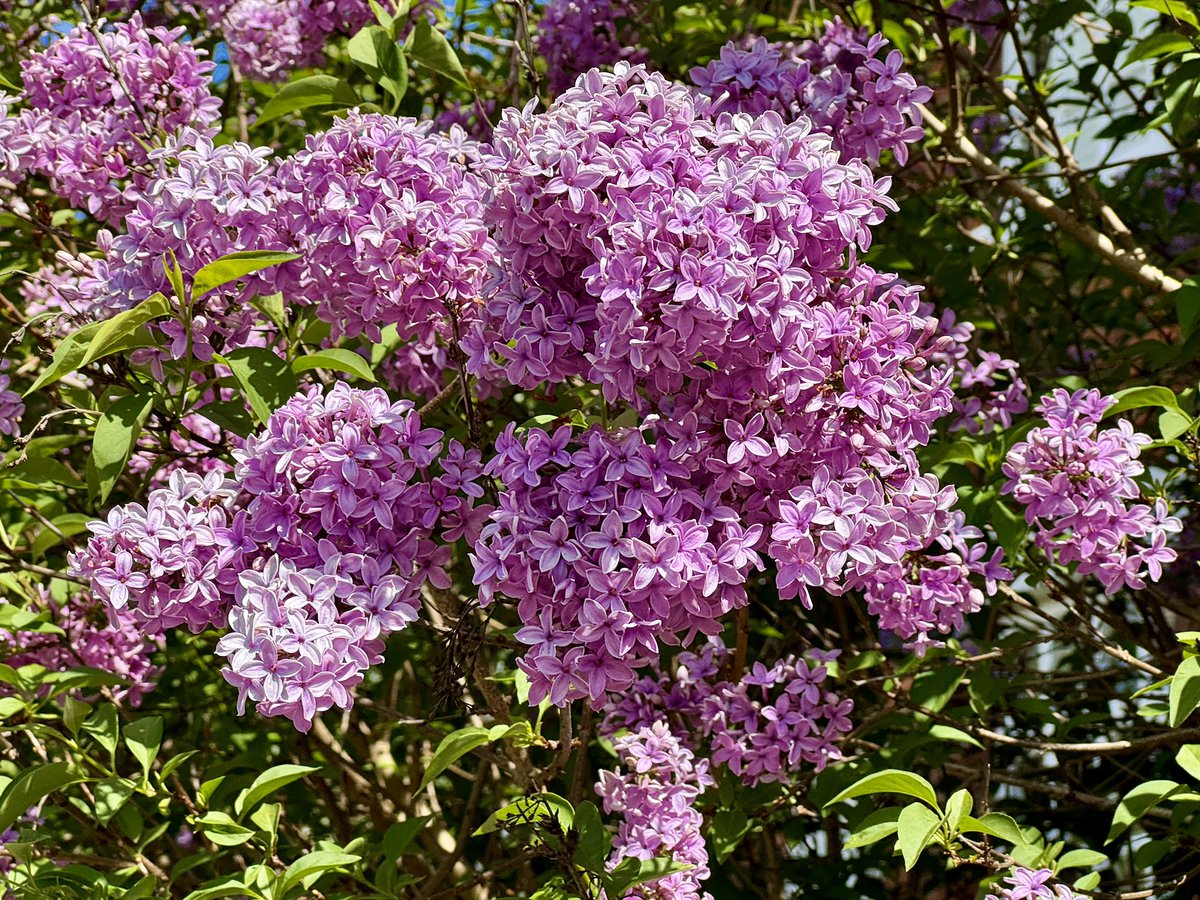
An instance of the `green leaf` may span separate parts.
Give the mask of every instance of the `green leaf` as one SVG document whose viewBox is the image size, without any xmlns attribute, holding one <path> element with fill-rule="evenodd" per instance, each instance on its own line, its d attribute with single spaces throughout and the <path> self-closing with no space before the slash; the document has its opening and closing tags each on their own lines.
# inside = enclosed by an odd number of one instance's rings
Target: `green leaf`
<svg viewBox="0 0 1200 900">
<path fill-rule="evenodd" d="M 724 863 L 735 850 L 750 829 L 749 819 L 745 812 L 739 809 L 721 809 L 714 815 L 707 835 L 713 844 L 718 862 Z"/>
<path fill-rule="evenodd" d="M 19 713 L 25 712 L 26 707 L 26 703 L 18 697 L 10 696 L 0 697 L 0 722 Z"/>
<path fill-rule="evenodd" d="M 928 730 L 929 735 L 940 740 L 948 740 L 968 744 L 982 749 L 983 745 L 974 737 L 968 733 L 954 727 L 941 724 L 933 724 Z"/>
<path fill-rule="evenodd" d="M 24 771 L 10 783 L 0 796 L 0 832 L 10 829 L 17 819 L 50 794 L 66 786 L 87 780 L 74 772 L 72 765 L 63 761 L 43 765 Z"/>
<path fill-rule="evenodd" d="M 668 858 L 657 857 L 649 860 L 630 858 L 624 860 L 602 879 L 605 889 L 609 896 L 624 896 L 629 889 L 648 882 L 657 880 L 671 874 L 693 868 L 688 864 L 676 862 Z"/>
<path fill-rule="evenodd" d="M 573 818 L 572 829 L 579 836 L 573 856 L 573 861 L 578 865 L 594 873 L 605 872 L 605 865 L 611 850 L 611 837 L 603 825 L 598 808 L 592 801 L 583 801 L 575 809 Z"/>
<path fill-rule="evenodd" d="M 1159 12 L 1178 23 L 1186 23 L 1194 29 L 1200 30 L 1196 14 L 1192 11 L 1184 0 L 1134 0 L 1132 6 L 1150 9 Z"/>
<path fill-rule="evenodd" d="M 965 669 L 960 666 L 947 666 L 920 673 L 913 680 L 910 692 L 911 699 L 924 710 L 939 712 L 943 709 L 952 697 L 965 675 Z"/>
<path fill-rule="evenodd" d="M 978 832 L 990 835 L 1006 841 L 1016 847 L 1028 846 L 1029 842 L 1015 820 L 1003 813 L 988 813 L 981 817 L 964 816 L 959 825 L 961 832 Z"/>
<path fill-rule="evenodd" d="M 72 696 L 64 698 L 63 713 L 64 724 L 72 735 L 77 735 L 83 723 L 92 710 L 91 705 Z"/>
<path fill-rule="evenodd" d="M 472 835 L 477 836 L 491 833 L 503 827 L 507 828 L 519 825 L 532 825 L 549 820 L 556 820 L 562 831 L 566 832 L 571 828 L 574 814 L 570 803 L 559 795 L 548 792 L 541 793 L 519 798 L 491 815 Z"/>
<path fill-rule="evenodd" d="M 1184 281 L 1182 285 L 1174 294 L 1177 315 L 1181 328 L 1181 338 L 1184 343 L 1192 336 L 1200 319 L 1200 284 L 1194 279 L 1189 278 Z M 1157 35 L 1154 37 L 1163 37 L 1168 35 Z M 1173 38 L 1179 35 L 1169 35 Z"/>
<path fill-rule="evenodd" d="M 1112 823 L 1105 844 L 1110 843 L 1122 834 L 1148 811 L 1160 802 L 1181 789 L 1181 785 L 1176 782 L 1168 780 L 1152 780 L 1138 786 L 1127 793 L 1122 799 L 1114 813 Z"/>
<path fill-rule="evenodd" d="M 1200 783 L 1200 744 L 1189 744 L 1181 747 L 1175 757 L 1176 763 Z"/>
<path fill-rule="evenodd" d="M 973 808 L 973 798 L 967 789 L 959 789 L 948 799 L 946 806 L 946 821 L 948 830 L 952 836 L 957 836 L 962 821 L 969 816 Z"/>
<path fill-rule="evenodd" d="M 428 19 L 421 17 L 417 22 L 406 43 L 406 51 L 409 58 L 431 70 L 447 77 L 464 87 L 469 87 L 469 82 L 465 72 L 454 50 L 443 35 L 432 26 Z"/>
<path fill-rule="evenodd" d="M 905 871 L 911 870 L 924 850 L 931 842 L 941 822 L 940 817 L 923 803 L 917 802 L 904 807 L 900 812 L 897 822 L 897 839 L 904 862 Z"/>
<path fill-rule="evenodd" d="M 261 773 L 238 797 L 235 803 L 235 812 L 239 818 L 268 796 L 311 773 L 319 771 L 319 767 L 285 764 L 272 767 Z"/>
<path fill-rule="evenodd" d="M 825 808 L 842 801 L 862 796 L 884 793 L 900 794 L 922 800 L 935 810 L 939 808 L 935 792 L 931 784 L 921 776 L 899 770 L 884 770 L 866 776 L 824 804 Z"/>
<path fill-rule="evenodd" d="M 465 754 L 478 747 L 517 732 L 529 723 L 518 723 L 513 725 L 498 724 L 489 728 L 470 726 L 458 730 L 448 735 L 441 741 L 426 768 L 419 789 L 423 791 L 429 783 Z"/>
<path fill-rule="evenodd" d="M 321 74 L 301 78 L 284 85 L 266 105 L 256 120 L 256 125 L 261 125 L 290 113 L 309 108 L 329 106 L 350 107 L 360 103 L 359 97 L 348 83 L 331 75 Z"/>
<path fill-rule="evenodd" d="M 1076 849 L 1065 854 L 1056 862 L 1056 872 L 1067 868 L 1078 867 L 1097 868 L 1104 865 L 1108 862 L 1108 858 L 1105 854 L 1089 849 Z"/>
<path fill-rule="evenodd" d="M 169 249 L 162 259 L 162 265 L 175 296 L 182 305 L 186 300 L 183 274 L 173 249 Z"/>
<path fill-rule="evenodd" d="M 1158 423 L 1163 440 L 1172 441 L 1187 432 L 1192 427 L 1192 418 L 1183 413 L 1175 410 L 1166 410 L 1159 416 Z"/>
<path fill-rule="evenodd" d="M 91 717 L 85 721 L 82 728 L 83 732 L 91 736 L 109 753 L 110 757 L 115 758 L 119 728 L 119 722 L 116 709 L 110 703 L 99 707 Z"/>
<path fill-rule="evenodd" d="M 125 744 L 142 768 L 144 777 L 148 778 L 154 761 L 159 751 L 163 734 L 163 719 L 158 716 L 149 716 L 137 720 L 124 726 L 122 737 Z"/>
<path fill-rule="evenodd" d="M 1189 656 L 1182 661 L 1171 681 L 1169 695 L 1169 723 L 1171 728 L 1176 728 L 1187 719 L 1200 703 L 1200 657 Z"/>
<path fill-rule="evenodd" d="M 219 898 L 250 896 L 256 900 L 262 900 L 263 895 L 245 885 L 240 875 L 232 875 L 219 878 L 209 882 L 203 887 L 191 892 L 186 896 L 184 900 L 219 900 Z"/>
<path fill-rule="evenodd" d="M 123 894 L 122 900 L 145 900 L 152 897 L 155 889 L 158 885 L 158 879 L 152 875 L 147 875 L 141 879 L 131 888 Z"/>
<path fill-rule="evenodd" d="M 286 252 L 264 251 L 241 251 L 226 255 L 200 269 L 193 278 L 192 287 L 192 301 L 200 299 L 212 290 L 264 269 L 301 258 L 299 254 Z"/>
<path fill-rule="evenodd" d="M 901 811 L 901 807 L 890 807 L 873 811 L 856 828 L 854 832 L 844 843 L 844 848 L 851 849 L 869 845 L 875 843 L 896 833 L 898 826 L 898 819 Z"/>
<path fill-rule="evenodd" d="M 404 854 L 415 838 L 424 828 L 432 816 L 427 815 L 408 819 L 396 823 L 389 827 L 382 840 L 382 848 L 385 855 L 388 859 L 394 861 Z"/>
<path fill-rule="evenodd" d="M 382 86 L 398 103 L 405 96 L 408 86 L 408 73 L 406 61 L 398 45 L 387 29 L 378 25 L 367 25 L 352 37 L 346 46 L 349 58 L 374 81 Z"/>
<path fill-rule="evenodd" d="M 348 349 L 333 348 L 319 351 L 299 357 L 292 362 L 292 369 L 296 374 L 314 369 L 327 369 L 347 373 L 369 382 L 376 382 L 377 380 L 369 364 L 362 356 Z"/>
<path fill-rule="evenodd" d="M 40 532 L 31 545 L 31 555 L 36 559 L 42 557 L 47 551 L 61 543 L 64 537 L 71 537 L 87 530 L 87 523 L 95 517 L 79 513 L 65 513 L 50 519 L 54 529 L 46 528 Z"/>
<path fill-rule="evenodd" d="M 102 826 L 106 826 L 133 794 L 137 786 L 134 782 L 128 779 L 117 777 L 111 777 L 96 783 L 92 788 L 95 799 L 94 815 L 98 823 Z"/>
<path fill-rule="evenodd" d="M 23 396 L 28 396 L 46 385 L 57 381 L 78 369 L 92 339 L 104 323 L 92 323 L 65 337 L 56 348 L 49 365 L 25 392 Z"/>
<path fill-rule="evenodd" d="M 1112 396 L 1118 401 L 1104 412 L 1104 418 L 1109 418 L 1129 409 L 1151 407 L 1181 411 L 1175 393 L 1168 388 L 1159 386 L 1143 386 L 1130 388 L 1117 392 Z"/>
<path fill-rule="evenodd" d="M 249 841 L 255 833 L 254 829 L 243 826 L 237 823 L 226 813 L 217 811 L 211 811 L 206 813 L 197 820 L 197 824 L 201 829 L 206 837 L 218 846 L 229 847 L 241 846 Z"/>
<path fill-rule="evenodd" d="M 298 385 L 295 375 L 287 363 L 273 352 L 265 348 L 245 347 L 233 351 L 218 359 L 228 365 L 260 422 L 265 424 L 273 411 L 281 406 L 296 393 Z"/>
<path fill-rule="evenodd" d="M 166 297 L 160 293 L 156 293 L 136 306 L 102 322 L 90 340 L 86 351 L 79 363 L 80 368 L 124 348 L 140 327 L 154 319 L 171 314 L 172 310 Z"/>
<path fill-rule="evenodd" d="M 323 850 L 319 850 L 302 857 L 291 864 L 283 874 L 277 888 L 277 896 L 281 897 L 294 886 L 302 883 L 306 888 L 319 876 L 330 871 L 343 870 L 361 859 L 359 855 Z"/>
<path fill-rule="evenodd" d="M 141 393 L 125 397 L 111 404 L 100 417 L 95 430 L 88 466 L 89 483 L 100 503 L 105 501 L 119 477 L 123 474 L 147 419 L 153 407 L 155 398 L 153 394 Z"/>
<path fill-rule="evenodd" d="M 1184 52 L 1193 49 L 1193 44 L 1184 35 L 1166 32 L 1153 34 L 1138 42 L 1131 51 L 1126 59 L 1124 66 L 1128 66 L 1144 59 Z"/>
</svg>

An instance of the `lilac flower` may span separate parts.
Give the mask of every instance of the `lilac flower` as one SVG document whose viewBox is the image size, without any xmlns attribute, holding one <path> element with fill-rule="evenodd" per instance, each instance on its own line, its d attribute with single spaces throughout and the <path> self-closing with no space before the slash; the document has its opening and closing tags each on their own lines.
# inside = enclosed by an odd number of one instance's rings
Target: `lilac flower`
<svg viewBox="0 0 1200 900">
<path fill-rule="evenodd" d="M 558 94 L 570 87 L 580 73 L 595 67 L 611 65 L 619 60 L 644 63 L 648 54 L 638 46 L 640 39 L 636 24 L 646 15 L 644 0 L 551 0 L 537 25 L 535 40 L 536 51 L 546 59 L 551 92 Z"/>
<path fill-rule="evenodd" d="M 290 296 L 314 298 L 320 317 L 334 325 L 335 334 L 365 335 L 378 342 L 381 328 L 395 324 L 404 338 L 415 338 L 427 346 L 438 340 L 453 340 L 459 323 L 473 318 L 495 250 L 482 219 L 482 185 L 466 166 L 478 154 L 475 145 L 434 132 L 430 124 L 381 115 L 351 112 L 327 132 L 309 137 L 306 147 L 281 167 L 278 182 L 287 199 L 279 205 L 278 227 L 292 235 L 305 259 L 280 270 L 278 287 Z"/>
<path fill-rule="evenodd" d="M 93 32 L 80 26 L 51 42 L 21 63 L 26 108 L 21 115 L 22 128 L 33 145 L 32 168 L 48 176 L 57 192 L 104 221 L 116 223 L 131 211 L 147 181 L 145 168 L 153 148 L 185 128 L 206 129 L 219 119 L 220 100 L 211 93 L 212 62 L 202 60 L 194 43 L 182 41 L 183 29 L 147 28 L 137 13 L 130 20 Z"/>
<path fill-rule="evenodd" d="M 1050 869 L 1031 870 L 1021 867 L 1012 870 L 1012 874 L 1004 878 L 1005 885 L 994 885 L 989 896 L 990 900 L 1085 900 L 1064 883 L 1051 884 L 1055 877 Z"/>
<path fill-rule="evenodd" d="M 709 874 L 707 852 L 701 830 L 703 818 L 696 806 L 701 792 L 714 783 L 708 772 L 708 760 L 695 758 L 661 722 L 614 740 L 614 747 L 625 771 L 602 771 L 596 789 L 606 813 L 622 816 L 609 865 L 610 870 L 626 858 L 649 859 L 664 856 L 691 868 L 636 886 L 623 896 L 623 900 L 695 900 L 710 897 L 700 889 Z"/>
<path fill-rule="evenodd" d="M 0 659 L 8 665 L 18 667 L 35 663 L 57 673 L 84 666 L 110 673 L 121 679 L 123 684 L 113 688 L 115 696 L 135 707 L 139 706 L 145 694 L 153 690 L 162 670 L 151 663 L 151 655 L 161 648 L 161 640 L 144 632 L 130 611 L 109 609 L 107 616 L 102 605 L 84 592 L 61 600 L 54 600 L 44 592 L 38 604 L 50 613 L 50 622 L 62 630 L 63 634 L 23 631 L 9 632 L 0 630 Z"/>
<path fill-rule="evenodd" d="M 626 728 L 632 731 L 657 723 L 665 723 L 686 747 L 708 747 L 707 757 L 715 764 L 724 764 L 747 785 L 786 781 L 803 766 L 814 766 L 817 771 L 842 757 L 837 744 L 850 729 L 851 700 L 843 700 L 826 687 L 827 661 L 837 657 L 836 651 L 808 661 L 792 656 L 767 666 L 757 662 L 736 682 L 718 681 L 718 663 L 729 654 L 720 640 L 712 640 L 697 653 L 680 653 L 674 674 L 640 678 L 635 690 L 609 698 L 600 733 L 611 736 Z"/>
<path fill-rule="evenodd" d="M 710 115 L 737 111 L 757 116 L 773 110 L 789 121 L 802 118 L 810 122 L 813 130 L 828 135 L 844 160 L 859 158 L 875 165 L 884 150 L 891 150 L 900 164 L 907 162 L 908 146 L 924 137 L 918 104 L 929 101 L 932 91 L 901 70 L 902 56 L 894 49 L 882 60 L 878 56 L 888 43 L 880 34 L 869 37 L 835 19 L 816 40 L 797 45 L 774 45 L 759 37 L 740 46 L 730 42 L 709 65 L 692 69 L 691 77 L 698 90 L 712 100 Z"/>
<path fill-rule="evenodd" d="M 1127 420 L 1102 431 L 1099 426 L 1105 410 L 1116 401 L 1093 389 L 1070 392 L 1058 388 L 1044 397 L 1036 408 L 1047 424 L 1035 428 L 1010 450 L 1002 469 L 1008 478 L 1003 490 L 1024 506 L 1026 520 L 1034 529 L 1034 542 L 1052 560 L 1065 566 L 1074 563 L 1079 574 L 1095 574 L 1110 594 L 1124 586 L 1138 590 L 1161 577 L 1162 565 L 1176 559 L 1176 551 L 1166 546 L 1167 536 L 1183 530 L 1179 519 L 1170 515 L 1163 499 L 1156 500 L 1153 507 L 1135 501 L 1142 497 L 1137 479 L 1145 469 L 1138 459 L 1140 448 L 1152 441 L 1148 436 L 1135 432 Z"/>
</svg>

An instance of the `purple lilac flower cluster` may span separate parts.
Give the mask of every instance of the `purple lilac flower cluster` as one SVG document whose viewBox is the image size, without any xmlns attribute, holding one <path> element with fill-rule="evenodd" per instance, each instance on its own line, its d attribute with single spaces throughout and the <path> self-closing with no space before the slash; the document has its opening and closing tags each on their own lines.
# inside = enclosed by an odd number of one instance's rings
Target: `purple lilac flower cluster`
<svg viewBox="0 0 1200 900">
<path fill-rule="evenodd" d="M 661 644 L 687 643 L 696 633 L 716 633 L 722 615 L 746 604 L 745 577 L 763 564 L 752 548 L 762 534 L 761 526 L 743 528 L 715 494 L 699 492 L 689 481 L 688 470 L 673 459 L 670 441 L 648 442 L 640 430 L 609 432 L 593 428 L 577 436 L 568 425 L 551 435 L 535 427 L 519 437 L 511 424 L 497 441 L 496 453 L 484 471 L 501 479 L 506 489 L 472 554 L 481 603 L 489 604 L 498 593 L 515 599 L 524 627 L 516 637 L 531 648 L 519 664 L 529 677 L 531 703 L 547 697 L 557 705 L 585 697 L 599 703 L 607 692 L 626 690 L 634 681 L 636 669 L 654 660 Z"/>
<path fill-rule="evenodd" d="M 718 58 L 692 70 L 691 77 L 698 90 L 712 100 L 711 114 L 742 112 L 757 115 L 773 110 L 789 121 L 802 117 L 810 121 L 814 130 L 829 136 L 843 160 L 862 159 L 876 165 L 884 151 L 890 150 L 901 165 L 908 160 L 908 146 L 924 136 L 918 104 L 929 101 L 933 92 L 902 70 L 903 59 L 898 49 L 878 58 L 888 42 L 880 34 L 869 37 L 837 20 L 829 23 L 820 38 L 797 45 L 772 44 L 760 37 L 741 46 L 732 42 L 723 47 Z"/>
<path fill-rule="evenodd" d="M 826 686 L 827 665 L 839 652 L 810 652 L 806 660 L 791 655 L 768 666 L 757 662 L 735 682 L 720 680 L 720 663 L 729 653 L 719 640 L 712 640 L 697 653 L 685 652 L 675 657 L 672 675 L 642 676 L 630 691 L 610 696 L 599 731 L 609 737 L 624 729 L 634 731 L 664 721 L 684 746 L 695 749 L 702 740 L 710 749 L 706 755 L 714 763 L 724 763 L 748 785 L 783 781 L 806 764 L 819 770 L 842 757 L 837 743 L 849 732 L 852 701 L 840 697 Z"/>
<path fill-rule="evenodd" d="M 205 129 L 218 120 L 220 100 L 211 93 L 212 62 L 203 60 L 194 44 L 180 40 L 184 29 L 147 28 L 137 13 L 129 21 L 90 30 L 80 25 L 22 62 L 25 107 L 19 118 L 24 136 L 18 139 L 18 150 L 32 145 L 32 169 L 49 177 L 56 192 L 105 222 L 117 222 L 130 212 L 148 178 L 151 150 L 185 127 Z"/>
<path fill-rule="evenodd" d="M 481 323 L 465 341 L 475 373 L 528 388 L 579 377 L 600 385 L 605 397 L 647 413 L 643 435 L 615 438 L 653 451 L 690 495 L 675 494 L 667 568 L 681 577 L 692 544 L 730 555 L 718 565 L 729 609 L 743 602 L 741 584 L 765 548 L 777 562 L 782 595 L 809 602 L 809 589 L 873 591 L 873 604 L 887 625 L 922 648 L 957 627 L 983 598 L 967 576 L 1002 577 L 1004 569 L 982 561 L 983 548 L 955 544 L 977 534 L 951 533 L 954 492 L 919 470 L 914 451 L 929 440 L 933 423 L 951 409 L 950 371 L 937 360 L 951 342 L 919 308 L 919 290 L 853 261 L 892 202 L 862 162 L 841 163 L 825 138 L 775 115 L 702 117 L 691 93 L 639 68 L 619 63 L 612 74 L 589 72 L 542 117 L 511 111 L 497 128 L 488 201 L 505 273 Z M 506 438 L 494 471 L 538 510 L 529 522 L 497 511 L 489 538 L 508 532 L 476 565 L 482 584 L 523 601 L 525 625 L 541 627 L 534 607 L 556 593 L 572 603 L 595 558 L 577 547 L 609 512 L 616 522 L 637 521 L 637 513 L 595 503 L 579 523 L 569 490 L 547 489 L 562 471 L 525 473 Z M 545 530 L 561 515 L 561 541 L 569 557 L 553 582 L 521 581 L 508 568 L 523 529 Z M 545 663 L 581 649 L 574 620 L 553 618 L 562 647 L 530 656 Z M 672 643 L 687 632 L 658 615 L 659 638 Z M 633 620 L 649 626 L 656 618 L 636 613 Z M 559 702 L 580 690 L 558 689 Z M 701 614 L 693 628 L 711 631 Z M 715 521 L 726 531 L 706 537 Z M 614 524 L 614 540 L 628 537 Z"/>
<path fill-rule="evenodd" d="M 84 666 L 110 673 L 122 679 L 124 685 L 114 689 L 115 696 L 133 706 L 139 706 L 145 694 L 153 690 L 162 670 L 151 663 L 151 655 L 161 647 L 161 640 L 144 633 L 133 615 L 126 610 L 108 609 L 84 592 L 57 602 L 43 595 L 41 605 L 50 612 L 50 623 L 61 629 L 63 634 L 22 631 L 11 632 L 0 630 L 0 659 L 12 667 L 37 664 L 56 672 Z"/>
<path fill-rule="evenodd" d="M 279 228 L 287 231 L 305 258 L 281 272 L 279 286 L 290 296 L 319 298 L 318 315 L 335 326 L 335 334 L 360 335 L 379 341 L 381 327 L 395 324 L 403 337 L 431 342 L 437 336 L 454 338 L 458 320 L 473 316 L 495 251 L 482 217 L 482 185 L 465 165 L 477 154 L 473 143 L 433 131 L 431 123 L 374 114 L 350 113 L 326 132 L 309 138 L 305 149 L 282 165 L 278 181 L 285 198 L 278 207 Z"/>
<path fill-rule="evenodd" d="M 262 565 L 240 574 L 229 629 L 217 650 L 230 661 L 225 677 L 239 689 L 239 703 L 253 699 L 262 715 L 287 715 L 300 730 L 307 730 L 315 713 L 334 706 L 349 708 L 351 691 L 367 668 L 382 660 L 383 638 L 416 620 L 423 585 L 448 588 L 449 543 L 464 535 L 474 538 L 479 514 L 471 508 L 473 500 L 482 496 L 480 455 L 452 441 L 443 453 L 443 432 L 424 427 L 409 401 L 392 402 L 383 390 L 355 390 L 340 382 L 326 394 L 317 386 L 291 400 L 272 415 L 264 432 L 248 439 L 244 449 L 236 453 L 235 478 L 250 499 L 233 524 L 243 545 L 268 556 Z"/>
<path fill-rule="evenodd" d="M 373 19 L 369 4 L 360 0 L 201 0 L 200 6 L 204 15 L 225 35 L 230 61 L 244 77 L 267 82 L 283 81 L 293 69 L 322 65 L 325 42 L 335 33 L 352 34 Z"/>
<path fill-rule="evenodd" d="M 105 253 L 88 282 L 98 304 L 109 312 L 127 308 L 157 292 L 175 297 L 162 262 L 173 255 L 187 280 L 207 264 L 227 254 L 241 250 L 284 249 L 284 245 L 275 216 L 279 201 L 270 150 L 235 141 L 217 146 L 208 138 L 185 130 L 179 143 L 172 142 L 151 155 L 158 172 L 125 220 L 126 232 L 116 236 L 101 231 L 100 244 Z M 253 295 L 273 292 L 266 278 L 250 277 L 241 290 L 232 285 L 210 292 L 192 305 L 190 330 L 177 318 L 165 319 L 160 326 L 169 340 L 168 354 L 177 359 L 190 355 L 202 361 L 248 342 L 253 327 L 262 320 L 247 301 Z M 141 362 L 146 353 L 134 358 Z"/>
<path fill-rule="evenodd" d="M 938 359 L 939 363 L 955 370 L 955 389 L 952 401 L 954 418 L 950 425 L 951 430 L 963 430 L 970 434 L 986 435 L 1011 427 L 1014 417 L 1028 411 L 1028 388 L 1020 375 L 1017 363 L 994 352 L 980 349 L 973 352 L 970 345 L 975 331 L 974 324 L 957 321 L 953 310 L 946 309 L 940 317 L 940 332 L 951 339 Z M 933 305 L 922 305 L 923 312 L 932 315 Z"/>
<path fill-rule="evenodd" d="M 476 371 L 485 372 L 495 353 L 508 382 L 525 387 L 580 376 L 603 386 L 606 398 L 634 400 L 640 388 L 662 396 L 679 390 L 685 379 L 703 374 L 706 365 L 737 373 L 758 363 L 764 350 L 786 341 L 772 331 L 807 316 L 807 305 L 842 269 L 848 250 L 870 245 L 870 231 L 894 205 L 886 196 L 888 181 L 876 181 L 862 162 L 840 163 L 827 137 L 811 134 L 805 124 L 785 125 L 778 116 L 704 118 L 691 91 L 639 66 L 618 63 L 613 74 L 590 70 L 543 115 L 507 110 L 482 161 L 490 179 L 487 213 L 495 232 L 505 274 L 487 305 L 494 334 L 481 332 L 468 341 Z"/>
<path fill-rule="evenodd" d="M 1080 574 L 1095 574 L 1109 593 L 1125 586 L 1138 590 L 1161 577 L 1163 566 L 1176 559 L 1176 551 L 1166 546 L 1168 535 L 1183 530 L 1180 520 L 1170 515 L 1165 500 L 1160 498 L 1151 505 L 1136 502 L 1142 495 L 1136 480 L 1145 470 L 1138 458 L 1141 447 L 1152 442 L 1149 436 L 1136 432 L 1130 423 L 1122 419 L 1116 427 L 1100 430 L 1100 422 L 1115 400 L 1093 389 L 1070 392 L 1059 388 L 1044 397 L 1035 409 L 1046 421 L 1011 449 L 1002 468 L 1008 480 L 1003 488 L 1025 507 L 1026 520 L 1035 530 L 1035 544 L 1054 561 L 1064 565 L 1075 563 Z"/>
<path fill-rule="evenodd" d="M 111 510 L 107 522 L 91 522 L 87 548 L 71 556 L 72 573 L 88 578 L 96 595 L 117 611 L 128 608 L 135 621 L 151 634 L 186 624 L 193 632 L 228 628 L 217 649 L 229 662 L 224 676 L 239 689 L 239 704 L 253 700 L 264 715 L 286 715 L 303 731 L 316 713 L 334 706 L 347 708 L 364 671 L 381 660 L 382 638 L 415 620 L 422 586 L 448 587 L 449 544 L 464 535 L 472 541 L 487 507 L 473 508 L 473 500 L 482 496 L 480 455 L 452 441 L 443 451 L 443 432 L 423 428 L 410 402 L 392 402 L 382 390 L 360 391 L 339 382 L 326 394 L 316 386 L 288 401 L 236 455 L 233 477 L 172 472 L 168 486 L 152 491 L 145 507 L 135 503 Z"/>
<path fill-rule="evenodd" d="M 88 579 L 94 595 L 117 613 L 127 612 L 146 633 L 159 634 L 185 624 L 194 633 L 222 625 L 231 603 L 236 580 L 236 570 L 246 549 L 232 538 L 233 508 L 238 492 L 237 485 L 215 472 L 203 477 L 176 470 L 166 487 L 151 491 L 145 505 L 133 503 L 111 509 L 106 520 L 89 522 L 90 537 L 86 547 L 70 556 L 71 574 Z"/>
<path fill-rule="evenodd" d="M 955 24 L 969 29 L 976 33 L 983 42 L 989 44 L 996 38 L 1008 14 L 1007 8 L 1002 0 L 957 0 L 945 11 Z"/>
<path fill-rule="evenodd" d="M 645 16 L 645 0 L 551 0 L 537 25 L 535 49 L 547 62 L 547 72 L 551 93 L 559 94 L 571 87 L 579 74 L 593 68 L 610 66 L 618 61 L 639 63 L 647 61 L 647 52 L 639 46 L 641 40 L 636 23 Z"/>
<path fill-rule="evenodd" d="M 1004 880 L 1005 884 L 993 886 L 989 895 L 989 900 L 1087 900 L 1076 893 L 1068 886 L 1061 883 L 1050 884 L 1054 881 L 1054 873 L 1049 869 L 1033 870 L 1018 866 Z"/>
<path fill-rule="evenodd" d="M 700 794 L 713 783 L 706 759 L 697 759 L 661 721 L 613 741 L 625 772 L 602 771 L 596 789 L 606 813 L 622 816 L 609 865 L 611 869 L 628 857 L 643 860 L 666 857 L 691 868 L 633 887 L 621 900 L 712 900 L 700 887 L 709 876 L 707 849 L 701 831 L 703 817 L 696 807 Z"/>
</svg>

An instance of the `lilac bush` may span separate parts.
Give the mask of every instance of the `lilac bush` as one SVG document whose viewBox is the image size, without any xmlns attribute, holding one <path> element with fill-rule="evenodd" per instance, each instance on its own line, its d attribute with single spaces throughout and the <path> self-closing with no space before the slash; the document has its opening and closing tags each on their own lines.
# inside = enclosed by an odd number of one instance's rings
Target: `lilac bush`
<svg viewBox="0 0 1200 900">
<path fill-rule="evenodd" d="M 184 3 L 0 3 L 0 880 L 6 896 L 379 899 L 520 896 L 538 900 L 820 896 L 1150 897 L 1184 887 L 1199 869 L 1190 837 L 1200 676 L 1189 576 L 1200 424 L 1188 163 L 1135 157 L 1127 135 L 1162 134 L 1171 148 L 1190 148 L 1187 12 L 974 3 L 836 5 L 551 0 L 539 6 L 422 0 L 190 0 Z"/>
</svg>

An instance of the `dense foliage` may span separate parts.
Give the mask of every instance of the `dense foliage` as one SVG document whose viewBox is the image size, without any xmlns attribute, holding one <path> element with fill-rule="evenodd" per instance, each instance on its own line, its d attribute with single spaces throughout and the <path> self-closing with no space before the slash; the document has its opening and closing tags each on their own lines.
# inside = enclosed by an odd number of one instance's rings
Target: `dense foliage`
<svg viewBox="0 0 1200 900">
<path fill-rule="evenodd" d="M 0 0 L 0 882 L 11 898 L 491 898 L 666 900 L 797 897 L 1118 900 L 1195 896 L 1200 874 L 1200 628 L 1193 610 L 1200 413 L 1200 187 L 1197 183 L 1200 8 L 1184 0 L 912 0 L 686 3 L 676 0 L 233 0 Z"/>
</svg>

